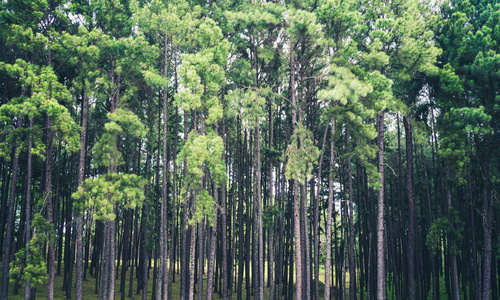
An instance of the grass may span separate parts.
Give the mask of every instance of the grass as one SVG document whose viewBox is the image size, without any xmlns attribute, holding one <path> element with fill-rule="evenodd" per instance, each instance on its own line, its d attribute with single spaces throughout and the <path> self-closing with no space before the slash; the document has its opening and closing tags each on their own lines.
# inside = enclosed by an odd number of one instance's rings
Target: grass
<svg viewBox="0 0 500 300">
<path fill-rule="evenodd" d="M 95 278 L 91 277 L 87 271 L 87 280 L 83 282 L 83 299 L 88 300 L 97 299 L 97 295 L 95 292 Z M 63 284 L 63 276 L 61 275 L 55 277 L 54 291 L 54 299 L 65 299 L 65 293 L 62 288 Z M 134 277 L 133 281 L 133 290 L 132 297 L 128 297 L 129 287 L 129 278 L 127 277 L 126 284 L 125 299 L 135 300 L 142 299 L 142 294 L 136 294 L 137 279 Z M 9 294 L 8 299 L 17 300 L 24 299 L 24 285 L 20 287 L 18 296 L 13 294 L 14 286 L 12 283 L 9 287 Z M 180 279 L 178 275 L 176 275 L 176 282 L 172 284 L 173 299 L 180 299 Z M 46 285 L 41 285 L 36 288 L 36 299 L 46 299 Z M 115 279 L 115 298 L 118 299 L 121 297 L 120 286 L 120 278 L 121 272 L 119 272 L 117 281 Z M 323 290 L 321 287 L 324 287 L 323 281 L 324 277 L 324 266 L 320 265 L 320 298 L 321 300 L 323 295 Z M 151 298 L 153 279 L 153 274 L 151 269 L 149 281 L 148 282 L 148 299 Z M 203 299 L 206 299 L 206 291 L 207 283 L 205 274 L 204 278 L 203 293 Z M 236 288 L 233 283 L 233 295 L 232 299 L 237 299 Z M 243 282 L 243 299 L 247 298 L 246 297 L 245 279 Z M 269 289 L 265 288 L 264 293 L 265 293 L 264 297 L 269 299 Z M 72 298 L 74 299 L 74 280 L 75 276 L 73 276 Z M 213 294 L 214 299 L 220 299 L 218 292 Z M 349 278 L 347 273 L 346 283 L 348 284 Z M 264 273 L 267 275 L 267 265 Z M 265 279 L 265 284 L 267 284 L 267 276 Z M 314 285 L 312 281 L 310 285 Z M 131 274 L 129 272 L 127 276 Z"/>
</svg>

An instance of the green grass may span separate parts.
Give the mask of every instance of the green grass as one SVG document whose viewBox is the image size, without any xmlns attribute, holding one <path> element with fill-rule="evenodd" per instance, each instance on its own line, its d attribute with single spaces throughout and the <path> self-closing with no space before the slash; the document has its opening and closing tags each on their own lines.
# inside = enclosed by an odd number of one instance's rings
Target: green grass
<svg viewBox="0 0 500 300">
<path fill-rule="evenodd" d="M 87 271 L 87 280 L 83 282 L 83 299 L 97 299 L 97 294 L 95 294 L 95 278 L 91 277 Z M 63 281 L 63 276 L 61 275 L 55 277 L 54 291 L 54 299 L 65 299 L 65 293 L 62 289 Z M 130 273 L 128 271 L 127 275 L 125 297 L 127 299 L 142 299 L 142 294 L 136 294 L 136 290 L 137 282 L 135 276 L 133 280 L 133 290 L 132 297 L 128 297 L 129 287 L 129 277 Z M 12 282 L 9 287 L 9 294 L 8 299 L 17 300 L 24 299 L 24 284 L 20 287 L 18 296 L 13 294 L 14 289 L 14 285 Z M 176 282 L 172 284 L 173 299 L 180 299 L 180 278 L 178 274 L 176 274 Z M 46 285 L 39 285 L 36 290 L 36 299 L 46 299 Z M 115 299 L 120 299 L 121 295 L 119 290 L 120 284 L 120 275 L 115 282 Z M 148 282 L 148 299 L 151 298 L 153 279 L 153 274 L 151 269 L 149 281 Z M 324 266 L 320 265 L 320 286 L 324 287 L 323 281 L 324 277 Z M 203 290 L 204 294 L 203 299 L 205 299 L 207 283 L 205 273 Z M 233 283 L 233 295 L 232 299 L 237 299 L 236 288 Z M 75 276 L 73 276 L 72 298 L 74 299 L 75 296 L 74 281 Z M 243 298 L 245 299 L 246 295 L 245 280 L 243 281 Z M 265 298 L 269 298 L 269 288 L 264 288 Z M 220 299 L 218 292 L 213 294 L 214 299 Z M 324 292 L 322 288 L 320 288 L 320 298 L 321 300 Z M 267 263 L 266 265 L 265 276 L 266 274 L 265 282 L 267 285 Z M 348 285 L 349 278 L 348 273 L 346 280 Z"/>
</svg>

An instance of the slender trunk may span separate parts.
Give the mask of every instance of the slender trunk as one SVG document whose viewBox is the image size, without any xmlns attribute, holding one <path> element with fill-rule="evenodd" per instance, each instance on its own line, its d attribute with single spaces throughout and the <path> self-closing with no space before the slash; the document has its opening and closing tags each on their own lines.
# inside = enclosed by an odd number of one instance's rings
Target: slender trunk
<svg viewBox="0 0 500 300">
<path fill-rule="evenodd" d="M 13 150 L 14 158 L 12 166 L 12 175 L 9 198 L 9 202 L 7 218 L 7 226 L 5 235 L 4 252 L 3 258 L 2 287 L 1 299 L 6 300 L 8 295 L 9 273 L 9 261 L 11 256 L 13 238 L 12 239 L 14 228 L 13 229 L 14 223 L 15 195 L 17 182 L 19 161 L 19 157 L 17 144 L 15 144 Z M 19 129 L 22 125 L 22 119 L 18 118 L 16 125 Z"/>
<path fill-rule="evenodd" d="M 451 299 L 456 300 L 460 300 L 459 288 L 458 275 L 457 260 L 456 255 L 454 252 L 454 245 L 455 241 L 448 237 L 448 246 L 449 258 L 451 281 L 451 289 L 452 289 L 451 293 L 452 297 Z M 447 186 L 446 189 L 447 208 L 448 212 L 448 218 L 450 215 L 450 210 L 452 207 L 452 199 L 451 190 L 449 186 Z M 447 179 L 449 179 L 449 172 L 447 172 Z"/>
<path fill-rule="evenodd" d="M 177 164 L 174 164 L 173 178 L 172 181 L 173 188 L 172 196 L 173 194 L 172 205 L 172 218 L 171 222 L 172 244 L 169 250 L 169 261 L 170 259 L 169 268 L 169 272 L 167 282 L 167 298 L 172 300 L 172 281 L 175 280 L 175 276 L 174 271 L 176 263 L 175 259 L 176 255 L 175 251 L 176 251 L 177 240 L 175 232 L 176 232 L 177 218 Z M 177 136 L 178 132 L 175 132 L 174 145 L 174 149 L 173 154 L 174 156 L 173 161 L 176 161 L 176 157 L 178 142 Z M 178 125 L 178 114 L 176 111 L 176 122 Z"/>
<path fill-rule="evenodd" d="M 32 186 L 32 153 L 33 139 L 30 135 L 27 152 L 28 152 L 27 163 L 26 194 L 25 217 L 26 222 L 25 229 L 25 242 L 27 246 L 31 239 L 31 208 Z M 25 285 L 25 300 L 29 300 L 31 296 L 31 289 L 32 291 L 31 283 L 29 279 L 27 279 Z M 28 260 L 30 253 L 26 248 L 25 257 L 25 261 L 29 261 Z M 33 118 L 30 118 L 30 131 L 33 127 L 34 123 Z"/>
<path fill-rule="evenodd" d="M 167 272 L 168 250 L 167 243 L 168 245 L 168 199 L 167 195 L 168 173 L 168 141 L 167 137 L 168 129 L 168 96 L 167 87 L 165 87 L 163 91 L 163 165 L 162 169 L 163 173 L 162 182 L 162 192 L 160 230 L 160 248 L 159 246 L 160 263 L 158 273 L 158 277 L 156 293 L 156 299 L 166 299 L 167 295 Z M 168 39 L 164 38 L 164 66 L 163 75 L 168 79 Z"/>
<path fill-rule="evenodd" d="M 206 300 L 212 300 L 213 282 L 214 269 L 215 255 L 216 245 L 217 233 L 218 211 L 217 207 L 219 206 L 218 193 L 217 186 L 214 182 L 213 187 L 213 192 L 215 204 L 215 209 L 214 207 L 215 212 L 214 217 L 213 224 L 211 227 L 211 231 L 212 235 L 210 241 L 209 255 L 207 281 L 207 295 Z M 199 279 L 202 280 L 202 278 Z"/>
<path fill-rule="evenodd" d="M 314 188 L 316 188 L 312 194 L 314 199 L 314 209 L 313 214 L 314 222 L 313 226 L 314 248 L 314 286 L 313 295 L 314 299 L 319 299 L 319 238 L 320 240 L 319 231 L 319 206 L 320 190 L 322 174 L 322 168 L 325 148 L 328 130 L 328 124 L 325 128 L 322 144 L 321 154 L 319 162 L 317 177 Z"/>
<path fill-rule="evenodd" d="M 76 300 L 83 300 L 83 215 L 82 211 L 78 210 L 76 217 L 76 265 L 75 292 Z M 84 180 L 85 170 L 86 141 L 88 117 L 88 96 L 84 94 L 82 105 L 82 122 L 81 120 L 82 127 L 80 140 L 81 144 L 79 155 L 78 180 L 77 185 L 81 185 Z"/>
<path fill-rule="evenodd" d="M 255 151 L 254 165 L 255 163 L 254 172 L 254 199 L 256 207 L 257 212 L 256 221 L 256 227 L 255 231 L 257 233 L 255 237 L 258 241 L 258 246 L 257 253 L 258 257 L 257 262 L 257 276 L 258 280 L 257 285 L 257 289 L 255 297 L 257 299 L 264 299 L 264 260 L 263 239 L 262 216 L 262 208 L 261 185 L 261 170 L 260 147 L 260 127 L 259 123 L 257 116 L 255 119 L 256 123 L 255 131 L 256 135 L 255 140 L 255 146 L 254 153 Z"/>
<path fill-rule="evenodd" d="M 229 279 L 231 275 L 228 271 L 228 251 L 231 251 L 227 247 L 227 222 L 226 215 L 227 217 L 226 192 L 226 184 L 224 181 L 221 187 L 221 214 L 222 228 L 221 232 L 222 238 L 222 278 L 223 282 L 222 297 L 223 300 L 227 300 L 228 296 L 228 289 L 230 288 Z M 222 160 L 226 163 L 226 156 L 225 152 L 226 144 L 226 136 L 225 117 L 224 113 L 222 121 L 222 137 L 223 141 L 224 149 L 222 153 Z"/>
<path fill-rule="evenodd" d="M 125 213 L 123 241 L 123 249 L 122 260 L 123 260 L 121 272 L 120 288 L 121 296 L 121 300 L 125 300 L 126 289 L 125 285 L 126 281 L 126 276 L 128 268 L 130 253 L 130 243 L 132 235 L 131 236 L 132 226 L 132 218 L 133 214 L 132 210 L 128 209 Z"/>
<path fill-rule="evenodd" d="M 268 264 L 269 274 L 268 276 L 270 292 L 270 299 L 274 300 L 275 296 L 275 288 L 276 283 L 274 274 L 275 260 L 275 248 L 274 243 L 275 226 L 271 226 L 269 229 L 269 259 Z M 274 188 L 276 184 L 274 181 L 273 164 L 272 159 L 269 159 L 269 167 L 268 165 L 269 173 L 269 206 L 272 207 L 275 205 L 274 192 Z M 274 126 L 272 106 L 272 102 L 269 102 L 269 119 L 269 148 L 273 149 L 274 130 Z M 276 224 L 276 218 L 274 218 L 272 224 Z"/>
<path fill-rule="evenodd" d="M 203 221 L 198 224 L 198 248 L 197 250 L 198 254 L 196 258 L 198 262 L 197 279 L 198 288 L 197 289 L 197 299 L 202 300 L 203 292 L 203 275 L 204 271 L 205 253 L 205 241 L 206 221 L 206 217 L 204 217 Z"/>
<path fill-rule="evenodd" d="M 381 300 L 386 299 L 386 283 L 385 260 L 385 239 L 384 194 L 385 175 L 384 170 L 384 113 L 382 112 L 378 117 L 377 132 L 378 130 L 378 145 L 379 149 L 378 158 L 378 170 L 380 174 L 378 197 L 377 228 L 377 299 Z"/>
<path fill-rule="evenodd" d="M 309 300 L 311 299 L 311 275 L 310 252 L 308 232 L 307 204 L 307 182 L 305 179 L 304 182 L 300 183 L 300 198 L 301 196 L 300 205 L 301 230 L 301 234 L 303 269 L 302 277 L 303 285 L 303 298 Z"/>
<path fill-rule="evenodd" d="M 303 272 L 302 265 L 301 233 L 300 218 L 299 187 L 299 184 L 297 179 L 293 179 L 293 209 L 294 231 L 295 256 L 296 290 L 295 299 L 299 300 L 303 300 L 302 293 L 302 276 Z M 291 88 L 292 110 L 292 117 L 293 131 L 295 132 L 298 120 L 297 119 L 297 103 L 296 96 L 295 67 L 295 56 L 292 51 L 290 59 L 290 82 Z M 295 47 L 291 47 L 292 49 Z"/>
<path fill-rule="evenodd" d="M 141 258 L 140 266 L 142 269 L 140 270 L 142 278 L 140 288 L 142 291 L 142 300 L 147 300 L 147 296 L 149 268 L 148 264 L 149 260 L 149 233 L 150 235 L 149 221 L 150 205 L 148 200 L 149 196 L 150 187 L 149 182 L 151 158 L 151 151 L 147 151 L 146 162 L 145 166 L 146 174 L 146 182 L 148 182 L 145 186 L 145 194 L 146 198 L 144 202 L 142 216 L 141 232 L 140 253 L 140 260 Z"/>
<path fill-rule="evenodd" d="M 53 141 L 54 133 L 51 127 L 52 126 L 52 122 L 51 118 L 47 116 L 47 125 L 48 129 L 47 134 L 47 140 L 45 176 L 45 187 L 44 200 L 46 207 L 47 219 L 48 223 L 52 225 L 50 230 L 54 229 L 52 228 L 54 220 L 53 216 L 52 193 L 52 178 L 53 156 Z M 53 291 L 54 287 L 55 271 L 55 248 L 54 241 L 49 237 L 48 246 L 47 268 L 48 270 L 47 297 L 47 300 L 52 300 L 54 296 Z"/>
<path fill-rule="evenodd" d="M 412 130 L 412 123 L 406 115 L 403 119 L 405 129 L 406 143 L 406 163 L 407 167 L 406 172 L 406 186 L 409 208 L 408 247 L 408 287 L 409 299 L 414 300 L 415 298 L 415 224 L 415 204 L 413 196 L 413 153 Z"/>
<path fill-rule="evenodd" d="M 326 242 L 325 249 L 326 247 L 325 268 L 325 276 L 324 285 L 325 283 L 324 298 L 326 300 L 330 300 L 330 281 L 331 263 L 332 227 L 332 217 L 334 205 L 334 167 L 335 161 L 334 157 L 335 141 L 335 128 L 336 124 L 335 119 L 332 119 L 331 125 L 332 129 L 331 133 L 330 150 L 329 172 L 328 191 L 329 189 L 328 199 L 328 203 L 326 219 Z"/>
<path fill-rule="evenodd" d="M 484 252 L 483 273 L 482 280 L 483 278 L 482 291 L 482 300 L 490 300 L 491 278 L 492 251 L 492 237 L 493 217 L 493 213 L 491 207 L 491 202 L 490 198 L 488 194 L 487 185 L 485 181 L 483 188 L 483 221 L 484 243 Z"/>
<path fill-rule="evenodd" d="M 190 239 L 189 254 L 190 252 L 189 259 L 189 287 L 188 300 L 194 300 L 194 291 L 195 281 L 194 283 L 195 275 L 195 252 L 196 230 L 196 226 L 192 225 L 190 227 L 191 234 Z"/>
<path fill-rule="evenodd" d="M 355 245 L 354 212 L 354 201 L 352 177 L 352 171 L 350 151 L 351 151 L 350 138 L 350 131 L 347 126 L 346 135 L 346 151 L 348 155 L 347 162 L 348 189 L 348 216 L 349 230 L 348 234 L 349 252 L 348 260 L 349 268 L 349 291 L 350 299 L 353 300 L 357 298 L 356 293 L 356 279 L 355 256 Z"/>
</svg>

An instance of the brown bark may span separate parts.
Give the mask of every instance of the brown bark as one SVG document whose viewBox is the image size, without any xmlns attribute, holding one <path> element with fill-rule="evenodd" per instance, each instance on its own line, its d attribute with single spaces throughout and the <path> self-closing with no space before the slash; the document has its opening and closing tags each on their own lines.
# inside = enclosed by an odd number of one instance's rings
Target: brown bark
<svg viewBox="0 0 500 300">
<path fill-rule="evenodd" d="M 412 123 L 406 115 L 403 119 L 405 129 L 406 143 L 406 163 L 407 167 L 406 172 L 406 186 L 409 208 L 408 247 L 408 291 L 410 300 L 415 300 L 415 204 L 413 194 L 413 153 L 412 130 Z"/>
<path fill-rule="evenodd" d="M 44 200 L 46 207 L 47 220 L 49 224 L 53 224 L 54 220 L 53 216 L 52 193 L 52 177 L 53 155 L 53 141 L 54 133 L 51 127 L 52 123 L 51 117 L 47 116 L 47 139 L 45 175 L 45 187 Z M 55 271 L 55 248 L 54 241 L 49 237 L 48 246 L 47 268 L 48 270 L 47 297 L 48 300 L 52 300 L 54 296 L 53 291 L 54 287 Z"/>
<path fill-rule="evenodd" d="M 31 214 L 32 180 L 32 152 L 31 152 L 33 144 L 33 139 L 30 137 L 28 145 L 27 154 L 27 163 L 26 194 L 25 217 L 25 223 L 26 221 L 25 230 L 25 245 L 29 244 L 31 237 Z M 25 300 L 29 300 L 31 296 L 31 283 L 28 279 L 25 284 Z M 34 124 L 33 118 L 30 118 L 30 129 L 32 129 Z M 27 249 L 25 255 L 25 260 L 27 261 L 30 254 Z"/>
<path fill-rule="evenodd" d="M 482 291 L 482 300 L 490 300 L 491 280 L 491 274 L 492 252 L 492 241 L 493 213 L 491 207 L 491 201 L 488 192 L 486 183 L 484 183 L 483 192 L 483 218 L 484 246 L 484 252 L 483 273 L 482 280 L 483 278 Z M 455 259 L 455 266 L 456 264 L 456 257 Z"/>
<path fill-rule="evenodd" d="M 334 157 L 335 141 L 335 129 L 336 123 L 334 118 L 331 123 L 332 130 L 331 133 L 330 150 L 329 173 L 328 189 L 329 189 L 328 199 L 328 203 L 326 219 L 326 241 L 325 274 L 324 285 L 325 283 L 324 300 L 330 300 L 330 281 L 331 263 L 332 227 L 332 217 L 334 205 L 334 167 L 335 161 Z"/>
<path fill-rule="evenodd" d="M 385 260 L 385 234 L 384 187 L 385 182 L 384 165 L 384 113 L 382 112 L 378 117 L 377 123 L 379 153 L 378 154 L 378 170 L 380 174 L 378 197 L 377 227 L 377 299 L 381 300 L 386 299 L 386 283 Z"/>
<path fill-rule="evenodd" d="M 211 232 L 212 234 L 210 242 L 209 255 L 207 281 L 207 295 L 206 300 L 212 300 L 214 269 L 215 256 L 216 244 L 217 234 L 218 212 L 219 201 L 218 196 L 218 189 L 216 184 L 214 182 L 213 187 L 213 195 L 215 203 L 215 213 L 213 222 L 213 226 L 211 226 Z M 202 281 L 202 278 L 199 279 Z"/>
<path fill-rule="evenodd" d="M 350 142 L 350 134 L 348 126 L 346 132 L 346 152 L 348 153 L 347 164 L 348 188 L 348 216 L 349 230 L 348 234 L 349 252 L 348 261 L 349 267 L 349 295 L 351 300 L 357 299 L 356 293 L 357 289 L 356 286 L 356 278 L 355 255 L 355 241 L 354 218 L 354 201 L 352 177 L 352 171 L 350 151 L 351 151 Z"/>
<path fill-rule="evenodd" d="M 76 218 L 76 265 L 75 292 L 76 300 L 80 300 L 83 299 L 83 215 L 82 211 L 78 211 Z M 79 153 L 78 180 L 77 185 L 81 185 L 84 180 L 85 168 L 86 142 L 87 129 L 88 119 L 88 96 L 84 94 L 82 104 L 82 122 L 81 120 L 82 127 L 80 141 L 81 145 Z"/>
<path fill-rule="evenodd" d="M 18 148 L 16 143 L 13 150 L 14 155 L 14 159 L 12 165 L 12 176 L 9 197 L 9 202 L 7 218 L 7 226 L 5 236 L 4 252 L 3 259 L 2 286 L 1 299 L 6 300 L 8 295 L 9 273 L 9 263 L 13 247 L 12 242 L 13 242 L 14 220 L 15 196 L 16 187 L 17 183 L 19 160 Z M 19 128 L 22 126 L 22 119 L 19 117 L 16 123 L 16 127 Z"/>
<path fill-rule="evenodd" d="M 322 170 L 324 154 L 328 129 L 328 124 L 325 128 L 322 144 L 321 152 L 318 169 L 317 178 L 315 182 L 314 190 L 312 194 L 314 204 L 313 219 L 313 226 L 314 248 L 314 284 L 313 295 L 314 299 L 319 299 L 319 238 L 320 240 L 319 231 L 319 204 L 320 190 L 322 174 Z"/>
</svg>

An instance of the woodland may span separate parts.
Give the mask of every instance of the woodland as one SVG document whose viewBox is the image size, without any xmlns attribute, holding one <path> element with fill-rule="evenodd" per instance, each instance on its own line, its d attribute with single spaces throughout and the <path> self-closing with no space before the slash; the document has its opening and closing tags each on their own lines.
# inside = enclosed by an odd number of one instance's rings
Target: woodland
<svg viewBox="0 0 500 300">
<path fill-rule="evenodd" d="M 0 5 L 0 212 L 1 300 L 8 299 L 256 299 L 500 299 L 500 210 L 498 188 L 500 181 L 500 2 L 495 0 L 207 0 L 1 0 Z"/>
</svg>

